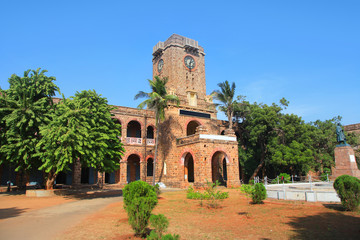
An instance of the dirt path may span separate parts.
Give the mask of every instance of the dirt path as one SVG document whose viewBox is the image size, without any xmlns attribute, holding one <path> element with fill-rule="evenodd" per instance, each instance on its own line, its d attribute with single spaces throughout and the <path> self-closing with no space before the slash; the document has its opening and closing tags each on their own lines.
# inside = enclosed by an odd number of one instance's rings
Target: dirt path
<svg viewBox="0 0 360 240">
<path fill-rule="evenodd" d="M 5 239 L 9 240 L 16 239 L 25 239 L 29 240 L 34 239 L 54 239 L 59 234 L 79 223 L 87 216 L 103 208 L 112 203 L 122 201 L 122 197 L 116 196 L 108 196 L 99 198 L 80 200 L 50 207 L 23 213 L 17 216 L 0 221 L 0 239 Z"/>
</svg>

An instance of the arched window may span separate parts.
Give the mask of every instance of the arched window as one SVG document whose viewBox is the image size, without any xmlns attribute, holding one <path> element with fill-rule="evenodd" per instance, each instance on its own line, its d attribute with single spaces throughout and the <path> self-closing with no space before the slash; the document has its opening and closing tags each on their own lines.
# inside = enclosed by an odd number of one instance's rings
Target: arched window
<svg viewBox="0 0 360 240">
<path fill-rule="evenodd" d="M 140 138 L 141 138 L 141 126 L 139 122 L 132 120 L 134 121 L 130 121 L 127 126 L 127 137 Z"/>
<path fill-rule="evenodd" d="M 196 128 L 201 125 L 200 124 L 198 121 L 192 120 L 194 121 L 190 121 L 187 126 L 187 136 L 192 135 L 196 133 Z"/>
<path fill-rule="evenodd" d="M 153 159 L 151 158 L 150 157 L 147 161 L 147 176 L 153 176 Z"/>
<path fill-rule="evenodd" d="M 154 139 L 154 128 L 152 126 L 148 126 L 147 129 L 147 138 L 150 139 Z"/>
</svg>

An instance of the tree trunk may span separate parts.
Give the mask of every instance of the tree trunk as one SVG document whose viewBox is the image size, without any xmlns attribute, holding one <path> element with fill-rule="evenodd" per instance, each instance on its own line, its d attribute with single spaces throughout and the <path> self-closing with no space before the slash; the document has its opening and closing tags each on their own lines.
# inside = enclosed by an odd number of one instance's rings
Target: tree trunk
<svg viewBox="0 0 360 240">
<path fill-rule="evenodd" d="M 156 128 L 157 132 L 156 135 L 155 152 L 153 166 L 153 178 L 152 185 L 155 186 L 156 172 L 157 155 L 158 151 L 159 135 L 160 130 L 159 127 L 160 129 L 159 119 L 157 119 L 156 124 Z"/>
<path fill-rule="evenodd" d="M 260 170 L 264 165 L 265 161 L 263 160 L 262 160 L 255 170 L 253 174 L 252 175 L 249 180 L 253 180 L 256 175 L 257 177 L 257 175 Z"/>
<path fill-rule="evenodd" d="M 265 160 L 265 147 L 261 146 L 263 147 L 261 147 L 262 151 L 260 162 L 259 164 L 252 175 L 249 180 L 253 180 L 255 176 L 257 176 L 258 173 L 263 166 L 264 168 Z"/>
<path fill-rule="evenodd" d="M 48 190 L 52 190 L 54 185 L 54 183 L 56 179 L 57 174 L 54 173 L 54 171 L 50 171 L 47 175 L 45 189 Z"/>
<path fill-rule="evenodd" d="M 233 124 L 232 120 L 233 116 L 233 112 L 231 111 L 229 111 L 228 114 L 229 125 L 229 129 L 232 129 L 233 128 Z"/>
</svg>

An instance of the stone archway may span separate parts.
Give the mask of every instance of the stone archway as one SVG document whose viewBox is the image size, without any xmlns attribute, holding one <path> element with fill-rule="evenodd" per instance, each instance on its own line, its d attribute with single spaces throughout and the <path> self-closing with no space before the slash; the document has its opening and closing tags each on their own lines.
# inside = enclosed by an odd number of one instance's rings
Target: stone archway
<svg viewBox="0 0 360 240">
<path fill-rule="evenodd" d="M 193 157 L 191 153 L 187 153 L 184 158 L 184 180 L 188 182 L 194 182 L 194 162 Z"/>
<path fill-rule="evenodd" d="M 212 178 L 212 182 L 214 182 L 219 181 L 221 185 L 227 186 L 227 162 L 228 157 L 227 156 L 224 152 L 220 151 L 218 151 L 214 153 L 211 160 Z"/>
<path fill-rule="evenodd" d="M 140 180 L 140 157 L 136 154 L 132 154 L 128 157 L 127 162 L 127 183 L 129 183 L 135 181 Z"/>
</svg>

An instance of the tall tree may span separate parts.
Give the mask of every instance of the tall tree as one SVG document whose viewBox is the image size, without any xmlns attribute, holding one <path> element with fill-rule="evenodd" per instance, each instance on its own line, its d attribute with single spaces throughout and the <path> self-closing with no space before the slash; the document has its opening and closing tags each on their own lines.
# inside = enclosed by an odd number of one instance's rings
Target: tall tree
<svg viewBox="0 0 360 240">
<path fill-rule="evenodd" d="M 216 90 L 211 93 L 215 100 L 219 101 L 220 103 L 214 105 L 217 105 L 219 109 L 220 110 L 224 112 L 228 118 L 229 124 L 229 129 L 233 129 L 233 122 L 234 110 L 235 112 L 237 102 L 234 100 L 235 94 L 235 89 L 236 87 L 234 82 L 230 85 L 228 81 L 226 80 L 227 81 L 217 84 L 220 88 L 220 90 Z"/>
<path fill-rule="evenodd" d="M 177 96 L 173 95 L 167 93 L 166 87 L 166 83 L 169 81 L 167 77 L 160 78 L 159 76 L 155 76 L 153 80 L 148 79 L 149 84 L 152 91 L 148 93 L 141 91 L 135 96 L 135 100 L 139 98 L 148 98 L 138 105 L 138 108 L 142 109 L 146 107 L 155 111 L 156 123 L 156 131 L 157 129 L 155 148 L 154 164 L 153 171 L 153 185 L 155 185 L 157 156 L 158 152 L 158 147 L 160 127 L 160 122 L 165 119 L 165 110 L 170 102 L 174 102 L 178 105 L 180 101 Z"/>
<path fill-rule="evenodd" d="M 39 160 L 36 154 L 36 145 L 41 138 L 39 128 L 47 123 L 50 119 L 49 112 L 53 105 L 52 98 L 59 89 L 55 84 L 55 77 L 49 77 L 44 74 L 48 71 L 38 69 L 36 70 L 29 70 L 25 71 L 23 77 L 18 76 L 14 74 L 9 78 L 9 82 L 10 86 L 8 90 L 3 90 L 0 96 L 0 109 L 1 121 L 5 130 L 5 135 L 3 138 L 3 142 L 0 148 L 0 152 L 5 156 L 4 159 L 0 159 L 0 164 L 5 161 L 15 166 L 15 171 L 19 172 L 22 177 L 26 171 L 39 167 Z M 20 186 L 24 182 L 20 180 Z"/>
<path fill-rule="evenodd" d="M 101 172 L 113 172 L 119 168 L 119 162 L 124 151 L 122 144 L 119 137 L 121 135 L 120 126 L 115 123 L 110 112 L 114 108 L 107 104 L 107 100 L 93 90 L 89 91 L 76 92 L 72 99 L 63 99 L 56 107 L 52 115 L 52 121 L 48 124 L 41 127 L 41 135 L 43 136 L 37 146 L 40 150 L 38 155 L 42 161 L 40 169 L 47 173 L 46 182 L 46 189 L 51 189 L 58 173 L 65 170 L 69 170 L 74 161 L 79 159 L 83 167 L 92 167 Z"/>
</svg>

